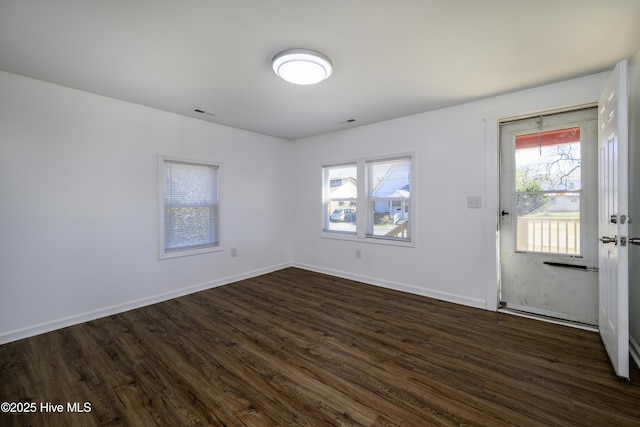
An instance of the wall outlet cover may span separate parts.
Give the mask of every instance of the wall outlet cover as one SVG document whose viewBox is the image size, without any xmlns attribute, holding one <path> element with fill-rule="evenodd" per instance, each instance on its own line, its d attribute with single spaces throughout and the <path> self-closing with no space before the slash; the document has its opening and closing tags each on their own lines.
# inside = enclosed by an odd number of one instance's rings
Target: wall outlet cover
<svg viewBox="0 0 640 427">
<path fill-rule="evenodd" d="M 480 196 L 468 196 L 467 199 L 467 207 L 470 208 L 481 208 L 482 206 L 482 197 Z"/>
</svg>

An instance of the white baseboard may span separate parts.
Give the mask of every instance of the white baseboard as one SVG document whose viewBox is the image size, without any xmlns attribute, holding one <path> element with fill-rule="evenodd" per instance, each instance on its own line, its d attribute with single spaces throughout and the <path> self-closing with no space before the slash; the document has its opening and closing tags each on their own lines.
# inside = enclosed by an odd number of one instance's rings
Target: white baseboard
<svg viewBox="0 0 640 427">
<path fill-rule="evenodd" d="M 0 345 L 48 332 L 101 318 L 169 300 L 190 294 L 224 285 L 258 276 L 286 268 L 291 266 L 290 262 L 272 266 L 195 285 L 148 297 L 125 303 L 86 312 L 47 322 L 34 325 L 0 334 Z"/>
<path fill-rule="evenodd" d="M 431 289 L 419 288 L 411 285 L 389 281 L 367 276 L 331 269 L 319 267 L 312 265 L 294 262 L 291 266 L 303 269 L 356 281 L 385 288 L 423 296 L 440 300 L 468 306 L 476 308 L 486 309 L 486 301 Z"/>
<path fill-rule="evenodd" d="M 638 368 L 639 367 L 640 369 L 640 346 L 636 340 L 635 341 L 634 337 L 630 336 L 630 353 L 632 358 L 635 362 Z"/>
</svg>

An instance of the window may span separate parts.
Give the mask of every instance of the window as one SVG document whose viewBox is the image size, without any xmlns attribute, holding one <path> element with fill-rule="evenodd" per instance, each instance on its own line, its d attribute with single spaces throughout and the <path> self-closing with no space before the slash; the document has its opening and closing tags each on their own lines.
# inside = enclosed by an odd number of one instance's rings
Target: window
<svg viewBox="0 0 640 427">
<path fill-rule="evenodd" d="M 350 164 L 346 165 L 324 167 L 324 175 L 325 203 L 324 216 L 325 220 L 324 231 L 353 234 L 356 234 L 356 220 L 358 188 L 357 171 L 357 164 Z"/>
<path fill-rule="evenodd" d="M 160 189 L 161 198 L 160 217 L 160 258 L 166 258 L 208 252 L 216 249 L 219 245 L 219 236 L 218 227 L 219 217 L 218 194 L 218 182 L 219 166 L 215 164 L 185 161 L 160 156 L 161 178 Z"/>
<path fill-rule="evenodd" d="M 360 238 L 365 238 L 411 242 L 411 218 L 412 214 L 411 201 L 412 175 L 413 156 L 403 156 L 398 158 L 365 159 L 353 163 L 323 167 L 323 186 L 324 194 L 323 215 L 324 223 L 323 230 L 330 235 L 350 234 Z"/>
<path fill-rule="evenodd" d="M 367 235 L 371 237 L 383 237 L 404 240 L 410 240 L 410 212 L 411 198 L 410 194 L 411 170 L 411 158 L 405 156 L 404 158 L 366 162 L 368 185 L 368 201 L 369 205 Z"/>
<path fill-rule="evenodd" d="M 516 170 L 515 182 L 517 215 L 516 240 L 516 250 L 524 252 L 538 252 L 577 255 L 583 255 L 580 241 L 582 184 L 580 126 L 557 130 L 516 136 L 515 166 Z"/>
</svg>

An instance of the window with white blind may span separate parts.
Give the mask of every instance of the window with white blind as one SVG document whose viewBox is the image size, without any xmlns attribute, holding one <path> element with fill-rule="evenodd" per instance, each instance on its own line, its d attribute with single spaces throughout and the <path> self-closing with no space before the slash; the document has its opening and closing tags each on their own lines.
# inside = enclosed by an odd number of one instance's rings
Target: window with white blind
<svg viewBox="0 0 640 427">
<path fill-rule="evenodd" d="M 192 162 L 164 156 L 160 156 L 160 192 L 161 196 L 160 205 L 160 258 L 168 258 L 214 251 L 219 247 L 219 218 L 218 185 L 219 165 L 201 162 Z"/>
</svg>

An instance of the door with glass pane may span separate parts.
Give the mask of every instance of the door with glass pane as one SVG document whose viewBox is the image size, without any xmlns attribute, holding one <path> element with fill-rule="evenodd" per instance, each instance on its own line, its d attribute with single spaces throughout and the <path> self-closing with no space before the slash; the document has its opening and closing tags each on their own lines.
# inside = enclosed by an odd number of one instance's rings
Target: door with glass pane
<svg viewBox="0 0 640 427">
<path fill-rule="evenodd" d="M 597 326 L 598 320 L 597 230 L 597 108 L 545 115 L 501 124 L 500 134 L 500 217 L 501 307 Z"/>
</svg>

